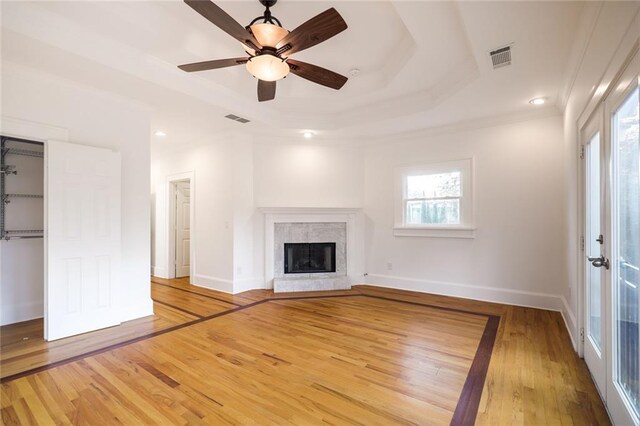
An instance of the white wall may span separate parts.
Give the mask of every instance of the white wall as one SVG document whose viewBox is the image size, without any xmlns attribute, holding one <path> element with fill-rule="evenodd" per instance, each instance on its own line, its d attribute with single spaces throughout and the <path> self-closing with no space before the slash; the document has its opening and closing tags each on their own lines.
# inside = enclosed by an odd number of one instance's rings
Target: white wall
<svg viewBox="0 0 640 426">
<path fill-rule="evenodd" d="M 359 207 L 363 205 L 363 184 L 364 180 L 362 150 L 357 148 L 323 146 L 321 142 L 314 144 L 300 142 L 288 144 L 257 144 L 254 148 L 254 178 L 255 202 L 258 207 Z"/>
<path fill-rule="evenodd" d="M 152 152 L 152 198 L 156 201 L 154 213 L 152 274 L 166 277 L 167 259 L 167 238 L 162 236 L 166 231 L 166 176 L 190 171 L 194 172 L 196 181 L 194 194 L 195 218 L 192 230 L 195 240 L 195 253 L 194 272 L 191 280 L 194 284 L 232 293 L 264 287 L 264 216 L 258 207 L 361 207 L 363 202 L 364 161 L 361 150 L 355 148 L 329 147 L 306 143 L 254 143 L 250 136 L 235 134 L 228 134 L 186 145 Z"/>
<path fill-rule="evenodd" d="M 122 153 L 122 274 L 127 292 L 128 305 L 124 307 L 125 320 L 152 314 L 152 302 L 150 298 L 149 269 L 149 157 L 149 112 L 137 105 L 123 99 L 21 66 L 4 61 L 2 65 L 2 116 L 62 129 L 70 142 L 114 149 Z M 29 299 L 41 293 L 35 289 L 25 290 L 25 300 L 18 301 L 6 296 L 16 284 L 16 277 L 6 275 L 3 267 L 1 287 L 3 313 L 17 310 L 15 303 L 34 303 Z M 42 276 L 41 259 L 34 257 L 33 262 L 29 262 L 34 276 Z M 2 248 L 4 258 L 5 252 L 15 242 L 5 242 Z M 28 134 L 22 134 L 27 138 L 36 136 Z M 7 254 L 9 260 L 14 254 Z M 34 285 L 43 285 L 34 281 Z M 37 303 L 42 304 L 42 298 Z"/>
<path fill-rule="evenodd" d="M 233 226 L 234 220 L 233 164 L 234 152 L 233 135 L 219 140 L 211 139 L 190 145 L 177 147 L 161 151 L 154 151 L 152 161 L 153 179 L 152 196 L 156 202 L 155 229 L 151 230 L 155 235 L 155 256 L 152 260 L 154 276 L 166 277 L 168 267 L 168 243 L 166 210 L 167 179 L 173 175 L 189 172 L 194 172 L 191 195 L 191 205 L 194 210 L 194 222 L 190 225 L 194 248 L 191 257 L 193 275 L 190 280 L 195 284 L 227 292 L 233 292 Z"/>
<path fill-rule="evenodd" d="M 640 36 L 640 23 L 638 15 L 640 8 L 640 2 L 605 2 L 590 4 L 594 18 L 588 31 L 589 38 L 581 60 L 581 64 L 574 78 L 564 112 L 564 159 L 566 166 L 566 197 L 567 209 L 565 213 L 568 221 L 566 244 L 568 271 L 567 285 L 562 290 L 568 302 L 567 315 L 570 330 L 575 342 L 580 322 L 577 317 L 581 313 L 578 304 L 579 268 L 581 264 L 578 259 L 583 255 L 579 248 L 579 239 L 582 234 L 578 220 L 581 208 L 578 195 L 580 190 L 578 175 L 578 119 L 583 113 L 587 104 L 592 97 L 598 100 L 629 54 L 631 46 Z"/>
<path fill-rule="evenodd" d="M 566 231 L 564 204 L 565 195 L 562 130 L 561 115 L 489 127 L 416 137 L 367 150 L 365 164 L 366 263 L 369 283 L 413 290 L 561 310 L 561 299 L 567 278 L 565 245 Z M 394 237 L 392 228 L 394 223 L 394 167 L 413 164 L 424 164 L 463 159 L 474 157 L 474 186 L 476 237 L 472 239 L 410 237 Z"/>
<path fill-rule="evenodd" d="M 250 138 L 236 137 L 234 143 L 235 147 L 233 162 L 234 166 L 233 173 L 234 211 L 233 227 L 234 231 L 234 256 L 233 260 L 234 284 L 234 294 L 253 288 L 262 288 L 264 284 L 264 273 L 263 268 L 264 262 L 263 249 L 263 216 L 256 208 L 254 202 L 254 163 L 255 159 L 253 153 L 254 148 Z"/>
</svg>

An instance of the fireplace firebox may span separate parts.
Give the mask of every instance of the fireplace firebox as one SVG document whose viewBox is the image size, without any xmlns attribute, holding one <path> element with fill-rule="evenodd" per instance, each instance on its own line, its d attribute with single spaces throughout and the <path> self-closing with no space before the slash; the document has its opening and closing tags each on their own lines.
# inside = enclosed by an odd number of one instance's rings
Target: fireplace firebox
<svg viewBox="0 0 640 426">
<path fill-rule="evenodd" d="M 284 274 L 307 273 L 327 273 L 336 272 L 336 243 L 332 242 L 324 243 L 284 243 Z"/>
</svg>

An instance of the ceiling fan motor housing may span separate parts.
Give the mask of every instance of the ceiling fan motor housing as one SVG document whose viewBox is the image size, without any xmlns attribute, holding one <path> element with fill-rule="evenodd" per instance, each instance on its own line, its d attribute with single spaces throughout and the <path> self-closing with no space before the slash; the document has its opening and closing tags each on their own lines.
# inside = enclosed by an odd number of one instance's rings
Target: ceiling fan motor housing
<svg viewBox="0 0 640 426">
<path fill-rule="evenodd" d="M 277 0 L 259 0 L 262 5 L 268 8 L 273 7 L 277 2 Z"/>
</svg>

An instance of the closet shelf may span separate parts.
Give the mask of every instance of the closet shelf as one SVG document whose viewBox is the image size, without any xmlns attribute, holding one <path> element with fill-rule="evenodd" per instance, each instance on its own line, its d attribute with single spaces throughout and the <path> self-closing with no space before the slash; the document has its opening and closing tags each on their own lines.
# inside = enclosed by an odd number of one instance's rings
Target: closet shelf
<svg viewBox="0 0 640 426">
<path fill-rule="evenodd" d="M 5 234 L 29 234 L 42 233 L 45 231 L 41 230 L 34 230 L 31 229 L 27 230 L 5 230 Z"/>
<path fill-rule="evenodd" d="M 10 155 L 17 155 L 33 157 L 44 158 L 44 152 L 40 151 L 31 150 L 16 148 L 5 148 L 3 152 L 2 153 L 3 156 Z"/>
<path fill-rule="evenodd" d="M 7 198 L 31 198 L 42 199 L 43 197 L 43 195 L 35 194 L 4 194 L 4 197 Z"/>
</svg>

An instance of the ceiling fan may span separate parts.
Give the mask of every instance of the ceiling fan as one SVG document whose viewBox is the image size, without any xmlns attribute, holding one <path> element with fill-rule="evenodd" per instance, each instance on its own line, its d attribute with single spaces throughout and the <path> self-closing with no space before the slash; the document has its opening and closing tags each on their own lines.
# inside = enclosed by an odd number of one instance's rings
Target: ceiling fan
<svg viewBox="0 0 640 426">
<path fill-rule="evenodd" d="M 290 72 L 315 83 L 338 90 L 347 82 L 346 77 L 315 65 L 291 59 L 290 55 L 325 41 L 346 29 L 347 25 L 339 13 L 333 7 L 305 22 L 290 32 L 283 27 L 278 19 L 271 14 L 270 8 L 276 4 L 277 0 L 259 0 L 266 8 L 264 14 L 256 18 L 245 28 L 210 0 L 184 0 L 186 4 L 212 23 L 240 42 L 249 56 L 192 63 L 178 66 L 184 71 L 191 72 L 222 68 L 246 64 L 247 71 L 258 79 L 257 93 L 259 102 L 275 99 L 276 81 L 286 77 Z"/>
</svg>

